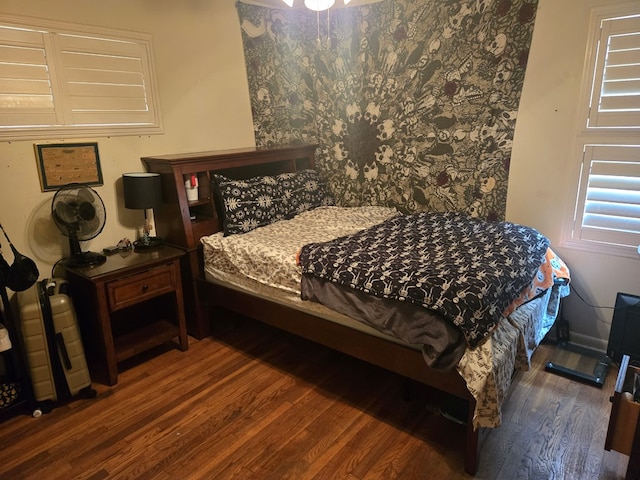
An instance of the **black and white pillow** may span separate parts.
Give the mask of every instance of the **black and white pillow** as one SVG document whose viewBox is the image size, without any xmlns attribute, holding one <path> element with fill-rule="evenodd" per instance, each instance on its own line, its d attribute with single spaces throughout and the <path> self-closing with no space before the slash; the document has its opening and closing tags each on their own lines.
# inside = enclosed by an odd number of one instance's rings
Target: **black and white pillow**
<svg viewBox="0 0 640 480">
<path fill-rule="evenodd" d="M 256 228 L 285 218 L 281 191 L 274 177 L 256 177 L 245 180 L 233 180 L 215 173 L 212 178 L 217 192 L 218 200 L 221 200 L 224 209 L 223 220 L 224 236 L 247 232 Z"/>
<path fill-rule="evenodd" d="M 281 187 L 285 212 L 287 218 L 291 218 L 296 215 L 305 211 L 322 206 L 335 205 L 334 199 L 323 180 L 320 177 L 317 171 L 309 169 L 291 173 L 285 173 L 278 176 L 278 182 Z"/>
<path fill-rule="evenodd" d="M 216 202 L 222 206 L 223 228 L 225 236 L 234 234 L 245 233 L 259 227 L 284 219 L 290 218 L 305 211 L 321 206 L 334 204 L 334 200 L 328 189 L 315 170 L 304 170 L 299 172 L 285 173 L 274 176 L 262 176 L 244 180 L 233 180 L 218 174 L 212 175 L 212 182 L 216 196 Z"/>
</svg>

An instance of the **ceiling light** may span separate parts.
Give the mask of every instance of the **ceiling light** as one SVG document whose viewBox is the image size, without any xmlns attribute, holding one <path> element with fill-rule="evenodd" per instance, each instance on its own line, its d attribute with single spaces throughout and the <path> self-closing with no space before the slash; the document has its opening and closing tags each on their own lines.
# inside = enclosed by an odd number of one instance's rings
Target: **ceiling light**
<svg viewBox="0 0 640 480">
<path fill-rule="evenodd" d="M 314 11 L 323 11 L 328 9 L 335 4 L 335 0 L 304 0 L 304 3 L 307 8 Z"/>
<path fill-rule="evenodd" d="M 327 10 L 335 4 L 335 0 L 304 0 L 304 5 L 309 9 L 317 12 Z M 285 3 L 290 7 L 293 7 L 294 0 L 281 0 Z M 343 0 L 344 5 L 348 5 L 351 0 Z"/>
</svg>

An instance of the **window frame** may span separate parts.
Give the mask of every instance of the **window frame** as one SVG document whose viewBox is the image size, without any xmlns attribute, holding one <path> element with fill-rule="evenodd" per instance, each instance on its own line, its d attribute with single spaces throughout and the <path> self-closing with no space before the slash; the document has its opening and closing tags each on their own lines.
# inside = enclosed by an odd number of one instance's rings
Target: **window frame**
<svg viewBox="0 0 640 480">
<path fill-rule="evenodd" d="M 593 8 L 589 20 L 589 34 L 581 85 L 577 120 L 578 124 L 573 152 L 574 166 L 572 198 L 564 230 L 562 245 L 570 248 L 611 255 L 636 258 L 640 250 L 640 246 L 619 245 L 611 238 L 609 243 L 600 241 L 581 239 L 582 224 L 578 223 L 582 218 L 582 213 L 577 210 L 584 205 L 586 192 L 585 179 L 589 179 L 585 169 L 589 168 L 586 151 L 590 146 L 638 148 L 638 158 L 640 158 L 640 113 L 634 126 L 624 125 L 613 127 L 609 125 L 594 126 L 591 110 L 593 99 L 599 99 L 599 92 L 595 91 L 598 87 L 602 72 L 596 71 L 598 56 L 603 53 L 598 50 L 602 31 L 600 24 L 606 19 L 640 15 L 640 9 L 636 3 L 629 2 L 622 4 Z"/>
<path fill-rule="evenodd" d="M 40 121 L 38 110 L 34 114 L 28 110 L 21 112 L 18 108 L 5 114 L 4 126 L 0 125 L 0 141 L 31 140 L 39 140 L 53 138 L 72 138 L 106 136 L 138 136 L 164 133 L 160 108 L 153 55 L 152 38 L 150 34 L 34 18 L 0 14 L 0 25 L 14 28 L 43 32 L 43 48 L 46 55 L 46 61 L 53 105 L 49 111 L 49 117 L 53 111 L 56 124 L 10 125 L 12 115 L 31 115 Z M 60 35 L 70 38 L 77 37 L 82 42 L 86 36 L 87 47 L 93 38 L 104 43 L 125 43 L 135 48 L 139 58 L 141 81 L 146 110 L 114 112 L 121 118 L 114 120 L 112 112 L 106 112 L 103 120 L 76 123 L 78 115 L 70 115 L 72 98 L 68 95 L 67 88 L 70 81 L 57 71 L 64 63 L 62 51 L 57 45 Z M 95 58 L 104 53 L 97 49 L 86 51 Z"/>
</svg>

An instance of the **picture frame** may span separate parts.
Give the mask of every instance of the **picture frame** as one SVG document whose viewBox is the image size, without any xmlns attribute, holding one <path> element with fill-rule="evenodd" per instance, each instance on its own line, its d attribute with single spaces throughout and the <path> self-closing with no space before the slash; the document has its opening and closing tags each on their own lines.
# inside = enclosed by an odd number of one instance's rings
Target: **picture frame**
<svg viewBox="0 0 640 480">
<path fill-rule="evenodd" d="M 103 180 L 97 142 L 86 142 L 82 143 L 48 144 L 34 144 L 42 191 L 54 191 L 67 184 L 76 183 L 93 186 L 103 185 Z"/>
</svg>

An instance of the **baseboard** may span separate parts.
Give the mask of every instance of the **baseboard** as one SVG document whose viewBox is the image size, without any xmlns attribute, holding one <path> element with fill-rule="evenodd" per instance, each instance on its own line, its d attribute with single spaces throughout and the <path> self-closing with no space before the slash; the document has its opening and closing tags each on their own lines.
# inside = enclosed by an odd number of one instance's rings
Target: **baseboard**
<svg viewBox="0 0 640 480">
<path fill-rule="evenodd" d="M 607 350 L 608 340 L 589 336 L 570 331 L 569 334 L 569 343 L 582 347 L 605 353 Z M 555 328 L 552 328 L 548 335 L 544 338 L 553 343 L 557 343 L 558 340 L 556 335 Z"/>
<path fill-rule="evenodd" d="M 575 333 L 576 332 L 571 332 L 570 337 L 570 342 L 577 345 L 599 351 L 604 352 L 607 350 L 608 340 Z"/>
</svg>

